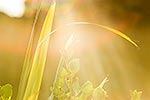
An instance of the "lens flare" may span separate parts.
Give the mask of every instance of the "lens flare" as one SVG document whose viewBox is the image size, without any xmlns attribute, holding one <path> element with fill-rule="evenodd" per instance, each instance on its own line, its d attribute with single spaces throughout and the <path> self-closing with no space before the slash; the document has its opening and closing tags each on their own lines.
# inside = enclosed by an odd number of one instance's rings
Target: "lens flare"
<svg viewBox="0 0 150 100">
<path fill-rule="evenodd" d="M 24 0 L 0 0 L 0 11 L 3 12 L 12 17 L 21 17 L 23 15 L 25 7 Z"/>
</svg>

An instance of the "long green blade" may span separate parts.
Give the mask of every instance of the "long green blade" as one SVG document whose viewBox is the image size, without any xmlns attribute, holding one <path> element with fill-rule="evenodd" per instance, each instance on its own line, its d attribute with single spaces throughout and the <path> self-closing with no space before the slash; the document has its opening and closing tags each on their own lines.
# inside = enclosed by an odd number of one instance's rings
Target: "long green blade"
<svg viewBox="0 0 150 100">
<path fill-rule="evenodd" d="M 32 100 L 36 100 L 38 99 L 38 96 L 42 81 L 43 73 L 45 65 L 47 53 L 49 41 L 49 37 L 48 39 L 44 41 L 42 45 L 41 44 L 40 48 L 36 48 L 35 53 L 33 60 L 32 66 L 28 81 L 24 96 L 23 100 L 29 100 L 29 99 L 31 100 L 31 96 L 32 98 Z M 53 3 L 49 9 L 43 25 L 41 33 L 39 38 L 38 45 L 44 37 L 50 32 L 51 32 L 53 20 L 54 14 L 56 3 Z"/>
<path fill-rule="evenodd" d="M 44 0 L 41 0 L 40 4 L 37 10 L 33 24 L 33 27 L 32 28 L 30 37 L 28 45 L 26 52 L 26 53 L 23 66 L 21 75 L 19 84 L 17 97 L 16 100 L 22 100 L 23 98 L 23 97 L 25 90 L 29 74 L 31 67 L 32 58 L 31 54 L 32 56 L 31 52 L 32 53 L 34 36 L 35 27 L 39 14 L 42 7 L 43 1 Z"/>
</svg>

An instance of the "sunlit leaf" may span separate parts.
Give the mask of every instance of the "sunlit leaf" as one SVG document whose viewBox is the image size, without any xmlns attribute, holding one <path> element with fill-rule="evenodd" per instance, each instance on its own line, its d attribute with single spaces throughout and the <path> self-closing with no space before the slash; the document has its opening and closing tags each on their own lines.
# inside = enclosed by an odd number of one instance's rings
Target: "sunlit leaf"
<svg viewBox="0 0 150 100">
<path fill-rule="evenodd" d="M 32 57 L 33 42 L 34 38 L 35 25 L 36 25 L 40 12 L 43 4 L 44 0 L 41 1 L 36 13 L 32 28 L 30 37 L 28 45 L 26 52 L 26 53 L 23 66 L 22 68 L 22 72 L 20 77 L 20 81 L 19 85 L 18 92 L 16 100 L 20 100 L 24 98 L 23 97 L 25 90 L 27 82 L 31 67 Z"/>
<path fill-rule="evenodd" d="M 43 75 L 46 59 L 48 47 L 49 41 L 49 39 L 47 39 L 40 47 L 36 48 L 35 53 L 33 60 L 31 71 L 29 77 L 27 84 L 27 85 L 23 99 L 23 100 L 27 100 L 28 98 L 34 94 L 39 92 L 41 85 Z M 38 43 L 40 43 L 43 38 L 51 31 L 52 27 L 53 20 L 55 8 L 55 5 L 57 4 L 53 3 L 51 7 L 49 9 L 45 19 L 44 24 L 43 24 L 41 33 L 39 39 Z M 35 98 L 32 100 L 37 100 L 38 96 L 38 93 Z"/>
<path fill-rule="evenodd" d="M 110 31 L 120 36 L 125 39 L 131 43 L 135 46 L 138 47 L 138 45 L 133 41 L 132 40 L 132 39 L 128 37 L 128 36 L 123 33 L 122 32 L 110 27 L 103 25 L 95 23 L 87 22 L 76 22 L 72 23 L 66 25 L 68 26 L 69 25 L 92 25 L 105 29 Z"/>
<path fill-rule="evenodd" d="M 65 50 L 66 50 L 70 47 L 72 43 L 74 38 L 73 33 L 68 40 L 65 46 Z"/>
<path fill-rule="evenodd" d="M 11 100 L 12 94 L 12 86 L 10 84 L 6 84 L 6 85 L 0 87 L 0 100 Z"/>
<path fill-rule="evenodd" d="M 141 98 L 142 92 L 140 90 L 139 92 L 136 90 L 132 91 L 130 91 L 131 99 L 132 100 L 141 100 Z"/>
<path fill-rule="evenodd" d="M 64 78 L 66 77 L 68 73 L 66 69 L 63 67 L 62 66 L 59 70 L 59 74 L 58 72 L 59 77 Z"/>
<path fill-rule="evenodd" d="M 77 77 L 72 84 L 72 89 L 75 94 L 75 96 L 77 96 L 80 90 L 80 88 L 79 79 Z"/>
<path fill-rule="evenodd" d="M 82 85 L 81 90 L 82 93 L 87 94 L 91 93 L 93 90 L 93 84 L 89 81 L 88 81 Z"/>
<path fill-rule="evenodd" d="M 98 87 L 99 88 L 103 88 L 106 82 L 107 84 L 108 81 L 108 76 L 104 78 L 104 79 Z"/>
<path fill-rule="evenodd" d="M 93 100 L 100 100 L 98 99 L 102 100 L 105 100 L 108 96 L 106 91 L 102 88 L 96 88 L 93 93 Z"/>
<path fill-rule="evenodd" d="M 107 92 L 103 89 L 105 88 L 103 88 L 106 82 L 108 82 L 108 77 L 106 77 L 97 88 L 94 89 L 93 94 L 93 100 L 100 100 L 98 99 L 104 100 L 108 97 Z"/>
<path fill-rule="evenodd" d="M 79 59 L 75 58 L 77 59 L 72 59 L 69 63 L 69 67 L 72 73 L 75 74 L 79 71 L 80 67 L 80 59 Z"/>
</svg>

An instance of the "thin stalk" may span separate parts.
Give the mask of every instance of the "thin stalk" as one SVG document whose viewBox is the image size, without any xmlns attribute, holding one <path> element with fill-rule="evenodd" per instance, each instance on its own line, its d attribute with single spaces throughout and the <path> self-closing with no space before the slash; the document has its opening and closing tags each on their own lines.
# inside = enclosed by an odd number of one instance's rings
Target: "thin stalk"
<svg viewBox="0 0 150 100">
<path fill-rule="evenodd" d="M 69 23 L 59 27 L 55 29 L 48 34 L 47 33 L 47 37 L 46 35 L 45 37 L 37 47 L 39 48 L 47 38 L 56 32 L 64 28 L 69 27 L 76 25 L 90 25 L 98 27 L 112 32 L 127 40 L 128 41 L 136 47 L 140 48 L 139 47 L 130 37 L 129 37 L 123 33 L 122 32 L 110 27 L 103 25 L 95 23 L 89 22 L 72 22 L 74 23 Z"/>
</svg>

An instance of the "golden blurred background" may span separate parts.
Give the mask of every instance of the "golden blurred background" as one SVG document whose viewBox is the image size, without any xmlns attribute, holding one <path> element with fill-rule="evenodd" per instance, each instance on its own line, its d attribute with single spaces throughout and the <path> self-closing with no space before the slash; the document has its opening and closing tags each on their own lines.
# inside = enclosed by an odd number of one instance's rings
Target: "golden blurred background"
<svg viewBox="0 0 150 100">
<path fill-rule="evenodd" d="M 149 47 L 150 39 L 150 18 L 150 1 L 148 0 L 57 0 L 57 6 L 55 16 L 53 29 L 54 29 L 67 23 L 71 23 L 75 22 L 80 21 L 92 22 L 105 25 L 114 28 L 123 32 L 130 37 L 139 45 L 139 48 L 134 47 L 132 44 L 120 37 L 108 31 L 96 27 L 91 25 L 83 26 L 85 25 L 76 25 L 68 27 L 61 29 L 51 36 L 48 54 L 47 64 L 45 69 L 43 81 L 41 89 L 40 94 L 39 100 L 46 100 L 50 94 L 50 90 L 49 89 L 53 81 L 55 76 L 55 72 L 57 67 L 60 55 L 60 51 L 63 47 L 66 41 L 70 34 L 76 34 L 76 37 L 81 41 L 77 44 L 75 46 L 77 53 L 81 60 L 81 68 L 79 74 L 81 84 L 87 80 L 89 80 L 93 83 L 95 87 L 109 74 L 109 82 L 105 85 L 105 89 L 107 90 L 110 100 L 129 100 L 130 96 L 129 91 L 136 89 L 143 92 L 142 96 L 142 100 L 149 100 L 150 90 L 150 80 L 149 76 L 150 68 L 149 69 L 150 63 L 149 61 L 150 57 L 150 45 Z M 13 11 L 13 15 L 8 12 L 1 10 L 0 17 L 0 85 L 4 84 L 9 83 L 13 85 L 13 100 L 15 100 L 16 95 L 18 86 L 25 53 L 30 35 L 35 14 L 37 8 L 40 1 L 36 0 L 26 0 L 25 3 L 21 6 L 24 12 L 20 15 L 21 13 L 14 15 Z M 47 10 L 51 3 L 51 0 L 46 0 L 44 4 L 37 23 L 35 31 L 35 46 Z M 0 0 L 0 7 L 4 3 L 3 0 Z M 8 7 L 14 6 L 12 2 L 12 5 Z"/>
</svg>

